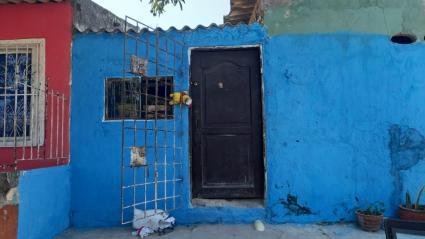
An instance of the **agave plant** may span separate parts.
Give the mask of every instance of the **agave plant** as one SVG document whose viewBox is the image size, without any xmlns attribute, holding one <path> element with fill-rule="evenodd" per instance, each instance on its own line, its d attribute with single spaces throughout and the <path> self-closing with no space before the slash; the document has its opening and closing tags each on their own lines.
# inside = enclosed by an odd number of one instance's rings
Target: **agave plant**
<svg viewBox="0 0 425 239">
<path fill-rule="evenodd" d="M 423 207 L 420 205 L 420 201 L 424 191 L 425 187 L 425 185 L 421 187 L 418 194 L 416 198 L 415 204 L 412 204 L 411 196 L 409 192 L 406 192 L 406 208 L 411 209 L 417 210 L 421 210 L 425 211 L 425 207 Z"/>
</svg>

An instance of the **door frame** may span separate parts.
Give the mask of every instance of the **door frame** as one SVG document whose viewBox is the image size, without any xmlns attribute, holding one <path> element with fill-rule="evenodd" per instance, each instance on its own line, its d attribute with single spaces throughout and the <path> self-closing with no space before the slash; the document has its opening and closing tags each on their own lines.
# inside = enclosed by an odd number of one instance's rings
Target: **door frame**
<svg viewBox="0 0 425 239">
<path fill-rule="evenodd" d="M 264 194 L 262 199 L 265 203 L 268 189 L 267 188 L 267 168 L 266 145 L 266 130 L 265 111 L 264 88 L 264 74 L 263 67 L 264 63 L 263 54 L 263 44 L 248 44 L 246 45 L 240 45 L 218 46 L 206 46 L 188 47 L 188 87 L 189 95 L 191 95 L 191 90 L 190 83 L 192 75 L 192 66 L 191 62 L 192 58 L 192 52 L 198 50 L 222 50 L 252 48 L 258 48 L 260 55 L 259 54 L 260 60 L 260 83 L 261 87 L 260 91 L 261 97 L 262 131 L 262 155 L 262 159 L 264 170 Z M 189 111 L 189 120 L 188 124 L 189 130 L 189 143 L 188 147 L 189 165 L 188 169 L 189 171 L 189 207 L 193 209 L 192 201 L 193 197 L 192 192 L 193 187 L 192 166 L 192 147 L 193 143 L 192 130 L 192 111 Z"/>
</svg>

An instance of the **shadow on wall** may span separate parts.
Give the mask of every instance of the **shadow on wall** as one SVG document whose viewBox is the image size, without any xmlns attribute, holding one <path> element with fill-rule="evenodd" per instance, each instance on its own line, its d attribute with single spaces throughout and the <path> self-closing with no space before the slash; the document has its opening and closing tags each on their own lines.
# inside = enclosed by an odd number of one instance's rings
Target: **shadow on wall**
<svg viewBox="0 0 425 239">
<path fill-rule="evenodd" d="M 401 171 L 409 170 L 416 165 L 425 158 L 425 137 L 417 130 L 413 128 L 409 128 L 408 126 L 392 125 L 389 130 L 390 136 L 390 144 L 391 170 L 391 174 L 394 178 L 394 191 L 392 195 L 392 205 L 398 205 L 401 203 L 400 196 L 402 189 Z"/>
</svg>

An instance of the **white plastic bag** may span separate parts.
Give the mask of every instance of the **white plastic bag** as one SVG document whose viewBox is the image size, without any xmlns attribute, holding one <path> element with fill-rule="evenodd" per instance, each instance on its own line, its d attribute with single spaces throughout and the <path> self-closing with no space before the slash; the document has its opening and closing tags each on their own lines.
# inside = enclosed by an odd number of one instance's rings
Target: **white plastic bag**
<svg viewBox="0 0 425 239">
<path fill-rule="evenodd" d="M 138 209 L 134 209 L 133 225 L 133 229 L 138 230 L 136 235 L 142 238 L 147 236 L 155 232 L 162 231 L 169 228 L 172 229 L 175 223 L 175 218 L 169 216 L 169 214 L 162 210 L 147 210 L 146 213 L 143 211 Z"/>
</svg>

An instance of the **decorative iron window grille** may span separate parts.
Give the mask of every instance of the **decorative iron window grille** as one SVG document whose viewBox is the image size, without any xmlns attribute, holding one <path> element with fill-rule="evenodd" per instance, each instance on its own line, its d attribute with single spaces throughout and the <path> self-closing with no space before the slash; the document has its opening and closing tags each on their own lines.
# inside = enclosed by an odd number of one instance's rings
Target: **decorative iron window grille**
<svg viewBox="0 0 425 239">
<path fill-rule="evenodd" d="M 69 159 L 69 141 L 68 137 L 69 121 L 68 111 L 69 105 L 67 97 L 62 93 L 48 88 L 45 78 L 45 39 L 23 39 L 21 40 L 0 40 L 0 172 L 31 169 L 66 164 Z"/>
<path fill-rule="evenodd" d="M 6 147 L 43 144 L 44 134 L 44 114 L 45 98 L 40 96 L 39 91 L 45 91 L 44 72 L 44 40 L 14 40 L 12 41 L 0 41 L 0 146 Z"/>
<path fill-rule="evenodd" d="M 105 97 L 105 120 L 140 119 L 173 119 L 173 106 L 169 105 L 171 98 L 170 96 L 173 92 L 173 77 L 169 76 L 159 77 L 143 77 L 127 78 L 124 80 L 121 78 L 106 78 Z"/>
</svg>

